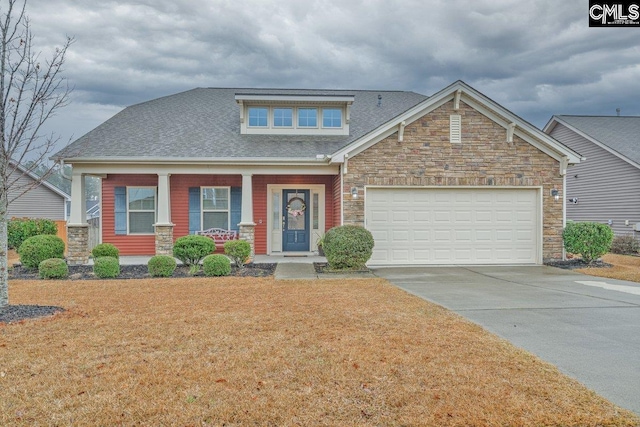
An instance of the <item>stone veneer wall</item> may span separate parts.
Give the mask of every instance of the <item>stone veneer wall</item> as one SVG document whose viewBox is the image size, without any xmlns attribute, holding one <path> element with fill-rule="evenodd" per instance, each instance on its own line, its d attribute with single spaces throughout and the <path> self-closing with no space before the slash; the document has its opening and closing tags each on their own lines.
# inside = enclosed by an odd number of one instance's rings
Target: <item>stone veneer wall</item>
<svg viewBox="0 0 640 427">
<path fill-rule="evenodd" d="M 67 225 L 67 261 L 69 265 L 80 265 L 87 264 L 89 260 L 89 229 L 88 225 L 77 225 L 73 226 Z"/>
<path fill-rule="evenodd" d="M 155 225 L 155 255 L 173 255 L 173 233 L 174 225 Z"/>
<path fill-rule="evenodd" d="M 239 237 L 241 240 L 245 240 L 250 243 L 251 249 L 251 253 L 248 262 L 252 261 L 254 259 L 255 251 L 255 225 L 239 224 Z"/>
<path fill-rule="evenodd" d="M 396 133 L 348 160 L 348 171 L 343 180 L 344 208 L 344 224 L 364 225 L 364 197 L 353 200 L 349 193 L 352 186 L 358 187 L 362 197 L 362 187 L 367 186 L 510 186 L 543 187 L 543 260 L 562 258 L 563 202 L 554 200 L 550 193 L 555 188 L 563 195 L 563 182 L 559 162 L 514 135 L 514 143 L 506 143 L 506 129 L 499 125 L 461 101 L 459 110 L 454 111 L 452 100 L 405 127 L 403 143 L 399 141 Z M 449 143 L 449 118 L 451 114 L 460 114 L 462 119 L 462 144 Z"/>
</svg>

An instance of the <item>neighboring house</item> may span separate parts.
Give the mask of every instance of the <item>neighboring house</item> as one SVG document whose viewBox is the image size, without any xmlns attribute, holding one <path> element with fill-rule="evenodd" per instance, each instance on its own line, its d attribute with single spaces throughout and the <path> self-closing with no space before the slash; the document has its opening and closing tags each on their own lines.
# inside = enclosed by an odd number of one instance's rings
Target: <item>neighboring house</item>
<svg viewBox="0 0 640 427">
<path fill-rule="evenodd" d="M 10 188 L 8 194 L 10 202 L 7 211 L 7 218 L 22 218 L 26 217 L 30 218 L 47 219 L 53 220 L 57 226 L 57 235 L 67 244 L 66 222 L 67 220 L 67 208 L 70 202 L 70 196 L 47 181 L 42 181 L 38 184 L 39 177 L 24 168 L 18 164 L 9 176 Z M 12 200 L 15 196 L 19 196 L 16 199 Z"/>
<path fill-rule="evenodd" d="M 240 237 L 249 241 L 255 254 L 307 254 L 317 250 L 317 241 L 329 228 L 343 224 L 363 225 L 373 233 L 376 245 L 370 264 L 537 264 L 562 257 L 563 201 L 563 181 L 568 165 L 580 162 L 579 155 L 459 80 L 430 97 L 411 92 L 391 91 L 247 89 L 199 88 L 128 107 L 54 156 L 73 166 L 69 261 L 80 263 L 88 260 L 83 175 L 102 177 L 101 241 L 115 244 L 123 255 L 148 255 L 171 252 L 175 238 L 212 227 L 238 230 Z"/>
<path fill-rule="evenodd" d="M 566 178 L 567 198 L 566 216 L 568 220 L 581 221 L 592 221 L 609 224 L 616 235 L 633 235 L 640 238 L 640 117 L 600 116 L 581 116 L 559 115 L 551 118 L 543 130 L 548 134 L 585 157 L 580 164 L 571 169 Z"/>
<path fill-rule="evenodd" d="M 26 170 L 22 166 L 18 165 L 10 176 L 10 180 L 14 181 L 9 192 L 9 200 L 18 195 L 20 196 L 11 202 L 8 207 L 8 218 L 17 217 L 21 218 L 24 217 L 50 219 L 56 221 L 60 221 L 63 226 L 67 219 L 66 210 L 67 203 L 70 199 L 70 196 L 46 181 L 37 182 L 40 178 Z"/>
</svg>

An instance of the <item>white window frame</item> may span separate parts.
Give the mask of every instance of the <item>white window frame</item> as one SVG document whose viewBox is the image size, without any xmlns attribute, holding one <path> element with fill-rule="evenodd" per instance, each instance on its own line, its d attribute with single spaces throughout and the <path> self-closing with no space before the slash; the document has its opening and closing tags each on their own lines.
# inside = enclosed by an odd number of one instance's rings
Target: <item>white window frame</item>
<svg viewBox="0 0 640 427">
<path fill-rule="evenodd" d="M 342 129 L 344 125 L 344 109 L 339 107 L 324 107 L 326 108 L 322 108 L 321 116 L 322 124 L 323 125 L 321 125 L 323 129 Z M 338 110 L 340 113 L 340 126 L 324 126 L 324 114 L 325 110 Z"/>
<path fill-rule="evenodd" d="M 297 107 L 296 109 L 296 113 L 295 118 L 296 128 L 301 129 L 318 129 L 319 127 L 319 120 L 320 118 L 318 113 L 320 110 L 320 108 L 313 106 L 303 106 L 301 107 Z M 300 115 L 299 117 L 300 110 L 316 110 L 316 125 L 314 126 L 303 126 L 299 124 Z"/>
<path fill-rule="evenodd" d="M 204 216 L 205 212 L 209 213 L 214 212 L 227 212 L 227 224 L 228 229 L 231 229 L 231 217 L 230 219 L 231 211 L 231 186 L 201 186 L 200 189 L 200 229 L 204 231 Z M 204 204 L 204 189 L 227 189 L 228 203 L 227 209 L 205 209 Z"/>
<path fill-rule="evenodd" d="M 271 108 L 271 115 L 272 119 L 271 124 L 273 128 L 278 129 L 291 129 L 295 128 L 295 121 L 297 117 L 296 110 L 294 107 L 286 106 L 275 106 Z M 276 118 L 275 114 L 275 110 L 279 109 L 285 110 L 291 110 L 291 126 L 277 125 L 275 123 Z"/>
<path fill-rule="evenodd" d="M 266 129 L 270 128 L 270 122 L 272 114 L 269 113 L 271 113 L 271 109 L 267 106 L 253 105 L 254 106 L 249 106 L 247 109 L 247 127 L 253 128 L 256 129 Z M 265 109 L 267 113 L 266 122 L 266 126 L 255 125 L 251 125 L 250 122 L 251 118 L 250 113 L 251 109 Z"/>
<path fill-rule="evenodd" d="M 155 231 L 148 233 L 130 232 L 130 212 L 136 212 L 134 213 L 145 212 L 153 212 L 150 210 L 135 210 L 131 211 L 129 208 L 129 195 L 130 189 L 154 189 L 154 210 L 153 208 L 154 215 L 154 219 L 153 224 L 157 223 L 157 205 L 158 201 L 157 186 L 126 186 L 126 201 L 127 223 L 127 235 L 154 235 Z"/>
</svg>

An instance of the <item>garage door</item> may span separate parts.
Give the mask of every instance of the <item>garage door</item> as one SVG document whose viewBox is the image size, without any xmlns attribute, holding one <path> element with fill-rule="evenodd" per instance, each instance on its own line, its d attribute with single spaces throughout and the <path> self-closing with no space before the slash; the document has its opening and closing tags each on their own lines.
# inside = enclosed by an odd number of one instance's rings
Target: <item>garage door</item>
<svg viewBox="0 0 640 427">
<path fill-rule="evenodd" d="M 365 202 L 365 224 L 374 236 L 375 246 L 370 265 L 399 264 L 520 264 L 539 263 L 541 232 L 539 224 L 540 213 L 538 189 L 462 189 L 442 188 L 436 189 L 414 188 L 367 188 Z"/>
</svg>

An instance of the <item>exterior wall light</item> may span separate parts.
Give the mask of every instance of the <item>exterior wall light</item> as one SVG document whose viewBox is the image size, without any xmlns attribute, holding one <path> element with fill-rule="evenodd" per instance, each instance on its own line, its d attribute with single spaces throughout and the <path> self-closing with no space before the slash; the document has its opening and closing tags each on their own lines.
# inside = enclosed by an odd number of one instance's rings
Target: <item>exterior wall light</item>
<svg viewBox="0 0 640 427">
<path fill-rule="evenodd" d="M 558 201 L 560 199 L 559 192 L 557 189 L 552 189 L 551 192 L 551 196 L 553 196 L 555 201 Z"/>
<path fill-rule="evenodd" d="M 351 190 L 352 199 L 357 199 L 358 197 L 358 191 L 357 187 L 352 187 Z"/>
</svg>

